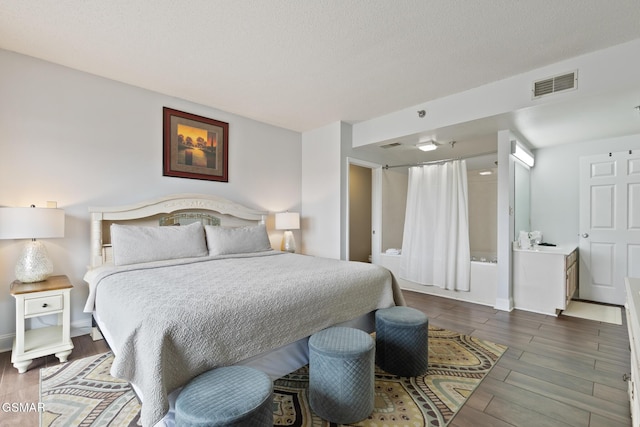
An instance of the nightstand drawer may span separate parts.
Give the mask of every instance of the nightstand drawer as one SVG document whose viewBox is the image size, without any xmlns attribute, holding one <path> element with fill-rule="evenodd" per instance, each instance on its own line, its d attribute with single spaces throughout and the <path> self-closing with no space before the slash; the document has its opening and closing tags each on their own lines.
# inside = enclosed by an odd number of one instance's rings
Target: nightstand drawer
<svg viewBox="0 0 640 427">
<path fill-rule="evenodd" d="M 62 310 L 63 306 L 63 299 L 62 295 L 52 295 L 52 296 L 36 298 L 25 299 L 25 316 L 28 316 L 38 314 L 44 314 L 50 312 Z"/>
</svg>

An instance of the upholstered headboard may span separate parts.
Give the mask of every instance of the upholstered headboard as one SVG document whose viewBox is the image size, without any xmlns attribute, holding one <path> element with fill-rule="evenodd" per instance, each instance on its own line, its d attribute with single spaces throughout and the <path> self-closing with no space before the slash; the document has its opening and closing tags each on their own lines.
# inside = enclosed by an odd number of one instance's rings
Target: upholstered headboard
<svg viewBox="0 0 640 427">
<path fill-rule="evenodd" d="M 132 205 L 111 207 L 89 207 L 91 222 L 90 268 L 98 267 L 106 262 L 111 258 L 110 229 L 111 224 L 164 225 L 184 224 L 199 221 L 206 225 L 240 226 L 261 223 L 265 223 L 268 212 L 251 209 L 229 200 L 211 195 L 199 194 L 176 194 Z"/>
</svg>

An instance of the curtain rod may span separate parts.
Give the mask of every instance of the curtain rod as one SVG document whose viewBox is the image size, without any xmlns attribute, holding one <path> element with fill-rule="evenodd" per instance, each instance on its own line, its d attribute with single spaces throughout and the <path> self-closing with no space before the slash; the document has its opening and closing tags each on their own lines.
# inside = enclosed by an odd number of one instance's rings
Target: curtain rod
<svg viewBox="0 0 640 427">
<path fill-rule="evenodd" d="M 410 164 L 395 165 L 391 166 L 387 164 L 382 168 L 386 170 L 391 168 L 410 167 L 427 165 L 432 164 L 446 163 L 447 162 L 457 160 L 463 160 L 490 154 L 496 154 L 498 151 L 492 151 L 488 152 L 480 153 L 464 157 L 460 157 L 438 160 L 428 161 Z"/>
</svg>

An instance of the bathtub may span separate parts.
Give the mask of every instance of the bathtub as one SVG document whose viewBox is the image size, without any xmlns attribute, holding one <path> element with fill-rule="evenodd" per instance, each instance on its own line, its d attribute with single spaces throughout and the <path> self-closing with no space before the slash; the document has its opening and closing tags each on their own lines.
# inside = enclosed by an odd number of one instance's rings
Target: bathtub
<svg viewBox="0 0 640 427">
<path fill-rule="evenodd" d="M 469 292 L 453 291 L 440 288 L 436 286 L 423 285 L 403 279 L 399 277 L 402 255 L 393 255 L 382 253 L 379 257 L 379 264 L 388 269 L 393 273 L 402 289 L 410 290 L 423 293 L 476 303 L 494 307 L 496 303 L 496 297 L 498 277 L 498 266 L 497 262 L 492 262 L 496 259 L 490 254 L 474 253 L 477 261 L 471 261 L 470 266 L 470 288 Z M 481 259 L 485 259 L 485 261 L 478 261 Z"/>
<path fill-rule="evenodd" d="M 470 255 L 471 255 L 471 260 L 472 262 L 476 261 L 481 262 L 493 262 L 493 263 L 497 262 L 497 254 L 493 252 L 472 251 Z"/>
</svg>

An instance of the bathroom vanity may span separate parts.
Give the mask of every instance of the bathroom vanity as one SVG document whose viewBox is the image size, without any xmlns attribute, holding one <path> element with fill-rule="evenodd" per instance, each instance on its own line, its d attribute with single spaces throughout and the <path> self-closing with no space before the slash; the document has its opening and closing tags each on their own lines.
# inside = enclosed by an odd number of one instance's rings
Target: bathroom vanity
<svg viewBox="0 0 640 427">
<path fill-rule="evenodd" d="M 543 246 L 534 246 L 530 249 L 521 249 L 514 246 L 513 261 L 513 296 L 515 308 L 545 314 L 557 316 L 560 311 L 564 310 L 575 293 L 578 283 L 577 246 L 559 246 L 555 247 Z"/>
</svg>

